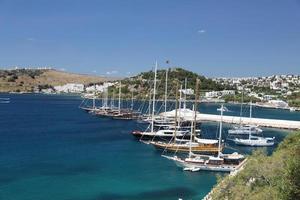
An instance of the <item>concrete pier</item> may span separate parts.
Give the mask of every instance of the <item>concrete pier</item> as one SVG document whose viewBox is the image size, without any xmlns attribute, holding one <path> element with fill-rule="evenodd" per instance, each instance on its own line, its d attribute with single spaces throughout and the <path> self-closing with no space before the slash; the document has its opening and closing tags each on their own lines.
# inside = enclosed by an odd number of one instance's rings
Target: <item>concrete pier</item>
<svg viewBox="0 0 300 200">
<path fill-rule="evenodd" d="M 241 122 L 241 123 L 245 125 L 249 124 L 256 125 L 264 127 L 280 128 L 287 129 L 292 129 L 299 130 L 300 128 L 300 121 L 284 120 L 273 119 L 255 118 L 249 119 L 251 118 L 242 117 Z M 220 121 L 220 117 L 219 115 L 205 114 L 198 114 L 197 116 L 197 120 L 202 121 L 207 121 L 218 122 Z M 233 124 L 239 124 L 240 122 L 240 117 L 232 116 L 223 116 L 223 122 Z"/>
<path fill-rule="evenodd" d="M 257 118 L 253 118 L 251 119 L 247 117 L 242 117 L 241 119 L 241 123 L 245 125 L 250 124 L 259 126 L 264 127 L 268 127 L 286 129 L 300 130 L 300 121 L 286 120 L 273 119 Z M 197 121 L 202 121 L 219 122 L 221 118 L 220 115 L 197 113 Z M 194 113 L 192 110 L 188 109 L 178 109 L 178 116 L 179 116 L 184 119 L 190 121 L 194 119 Z M 240 117 L 238 116 L 229 116 L 223 115 L 223 122 L 226 123 L 235 124 L 239 124 L 240 122 Z M 159 114 L 162 116 L 174 117 L 175 115 L 175 110 L 164 113 Z"/>
</svg>

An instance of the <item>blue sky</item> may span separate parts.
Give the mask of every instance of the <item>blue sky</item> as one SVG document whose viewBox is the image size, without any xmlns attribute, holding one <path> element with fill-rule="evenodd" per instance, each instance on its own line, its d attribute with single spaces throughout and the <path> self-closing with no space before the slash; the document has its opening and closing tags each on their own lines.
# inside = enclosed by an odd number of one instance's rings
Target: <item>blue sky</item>
<svg viewBox="0 0 300 200">
<path fill-rule="evenodd" d="M 0 66 L 50 66 L 72 72 L 91 74 L 117 76 L 129 76 L 152 68 L 155 60 L 159 61 L 161 69 L 166 67 L 165 60 L 170 60 L 170 66 L 181 66 L 185 68 L 210 77 L 223 76 L 259 76 L 275 74 L 300 74 L 300 0 L 224 0 L 220 1 L 212 0 L 101 0 L 34 0 L 0 0 Z"/>
</svg>

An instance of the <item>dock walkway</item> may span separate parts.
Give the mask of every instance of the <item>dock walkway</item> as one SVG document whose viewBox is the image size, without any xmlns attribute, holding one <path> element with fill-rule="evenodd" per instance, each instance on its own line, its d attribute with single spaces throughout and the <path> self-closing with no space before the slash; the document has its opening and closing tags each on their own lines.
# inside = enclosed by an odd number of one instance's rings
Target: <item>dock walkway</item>
<svg viewBox="0 0 300 200">
<path fill-rule="evenodd" d="M 245 125 L 251 124 L 260 126 L 265 127 L 279 128 L 288 129 L 294 129 L 299 130 L 300 128 L 300 121 L 286 120 L 273 119 L 257 118 L 252 118 L 242 117 L 241 119 L 241 123 Z M 202 114 L 202 113 L 197 115 L 197 120 L 202 121 L 207 121 L 218 122 L 220 121 L 220 117 L 219 115 L 207 114 Z M 239 124 L 240 122 L 240 117 L 236 116 L 225 116 L 224 114 L 223 118 L 223 122 L 233 124 Z"/>
<path fill-rule="evenodd" d="M 223 122 L 226 123 L 235 124 L 239 124 L 240 122 L 245 125 L 250 125 L 248 124 L 264 127 L 287 129 L 300 130 L 300 119 L 299 121 L 291 120 L 271 119 L 259 118 L 254 118 L 244 117 L 240 118 L 239 116 L 233 116 L 223 115 Z M 211 114 L 197 113 L 197 121 L 201 122 L 206 121 L 215 122 L 219 122 L 221 117 L 218 115 Z M 194 113 L 192 110 L 188 109 L 180 109 L 180 111 L 178 111 L 178 116 L 179 116 L 185 120 L 190 121 L 194 120 Z M 175 115 L 175 110 L 174 110 L 159 114 L 162 116 L 174 117 Z"/>
</svg>

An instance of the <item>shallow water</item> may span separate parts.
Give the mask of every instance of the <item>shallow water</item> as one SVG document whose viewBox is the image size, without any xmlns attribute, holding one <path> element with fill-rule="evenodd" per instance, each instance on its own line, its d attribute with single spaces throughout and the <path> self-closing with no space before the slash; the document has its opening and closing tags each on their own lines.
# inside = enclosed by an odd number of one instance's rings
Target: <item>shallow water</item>
<svg viewBox="0 0 300 200">
<path fill-rule="evenodd" d="M 10 104 L 0 104 L 0 199 L 10 200 L 55 199 L 81 200 L 104 199 L 198 199 L 206 195 L 216 182 L 216 173 L 208 172 L 184 172 L 175 166 L 174 163 L 161 157 L 159 152 L 151 146 L 139 142 L 129 133 L 138 126 L 134 121 L 114 120 L 93 116 L 77 108 L 81 101 L 79 97 L 69 96 L 21 95 L 9 95 L 1 94 L 0 97 L 11 97 Z M 300 120 L 299 113 L 290 113 L 285 111 L 261 109 L 257 112 L 257 116 L 269 116 L 282 117 L 289 119 Z M 204 136 L 214 138 L 217 132 L 217 126 L 213 123 L 204 123 L 202 127 Z M 286 131 L 271 129 L 265 129 L 265 136 L 275 136 L 278 142 L 282 140 L 287 133 Z M 217 104 L 201 104 L 201 112 L 216 113 Z M 231 144 L 231 149 L 238 150 L 244 153 L 250 153 L 254 148 L 236 146 Z M 237 115 L 239 114 L 239 106 L 226 106 Z M 268 148 L 269 153 L 274 148 Z M 225 132 L 229 126 L 225 126 Z"/>
</svg>

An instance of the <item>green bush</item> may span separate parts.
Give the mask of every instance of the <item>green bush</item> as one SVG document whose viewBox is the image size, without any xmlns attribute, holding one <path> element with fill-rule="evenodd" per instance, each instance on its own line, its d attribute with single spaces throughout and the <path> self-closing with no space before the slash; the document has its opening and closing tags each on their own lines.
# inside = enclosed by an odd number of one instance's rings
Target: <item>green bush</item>
<svg viewBox="0 0 300 200">
<path fill-rule="evenodd" d="M 243 170 L 233 177 L 227 176 L 221 180 L 215 188 L 211 199 L 216 199 L 220 200 L 225 199 L 233 199 L 231 200 L 242 199 L 256 200 L 265 199 L 278 199 L 287 200 L 300 199 L 300 132 L 299 132 L 288 135 L 280 144 L 275 152 L 271 156 L 267 156 L 264 152 L 260 150 L 253 153 L 249 158 Z"/>
</svg>

